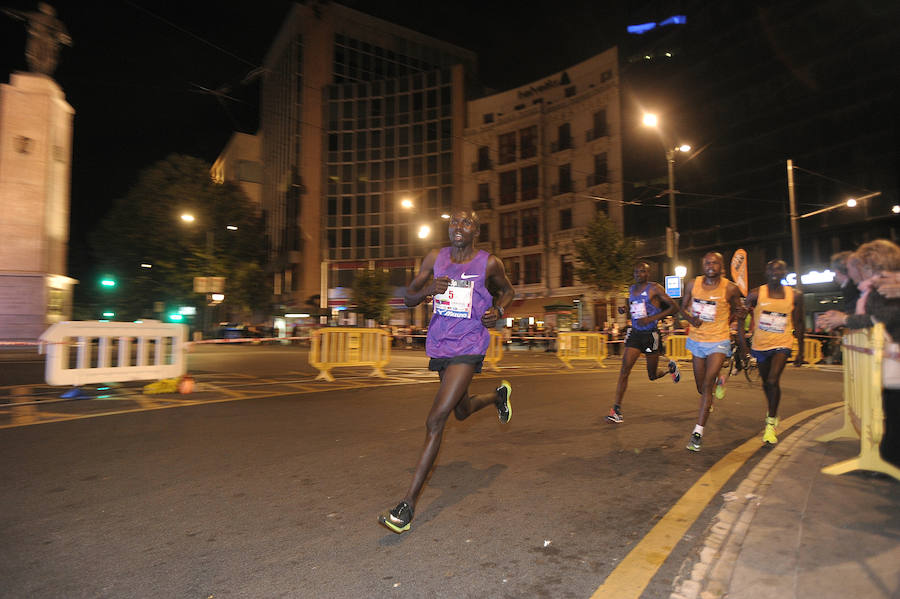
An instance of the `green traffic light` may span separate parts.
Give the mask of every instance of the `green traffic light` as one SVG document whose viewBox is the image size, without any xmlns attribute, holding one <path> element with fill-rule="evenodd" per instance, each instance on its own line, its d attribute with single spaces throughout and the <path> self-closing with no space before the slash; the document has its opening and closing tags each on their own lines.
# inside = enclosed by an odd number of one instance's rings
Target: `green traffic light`
<svg viewBox="0 0 900 599">
<path fill-rule="evenodd" d="M 169 320 L 175 322 L 181 322 L 183 319 L 183 315 L 178 313 L 172 313 L 174 314 L 169 314 Z"/>
<path fill-rule="evenodd" d="M 115 287 L 117 282 L 113 279 L 109 278 L 105 278 L 100 281 L 101 286 L 108 287 Z"/>
</svg>

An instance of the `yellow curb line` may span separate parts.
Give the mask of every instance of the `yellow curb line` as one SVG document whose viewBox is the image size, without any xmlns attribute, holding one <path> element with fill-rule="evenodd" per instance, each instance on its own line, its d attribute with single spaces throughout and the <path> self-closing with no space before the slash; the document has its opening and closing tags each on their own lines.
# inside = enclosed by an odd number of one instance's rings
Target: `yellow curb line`
<svg viewBox="0 0 900 599">
<path fill-rule="evenodd" d="M 638 599 L 650 581 L 709 503 L 740 467 L 761 448 L 762 442 L 755 436 L 722 458 L 705 473 L 700 478 L 641 540 L 610 574 L 599 588 L 591 595 L 591 599 Z M 835 402 L 800 412 L 780 422 L 780 429 L 787 430 L 795 424 L 816 414 L 843 406 L 843 402 Z"/>
</svg>

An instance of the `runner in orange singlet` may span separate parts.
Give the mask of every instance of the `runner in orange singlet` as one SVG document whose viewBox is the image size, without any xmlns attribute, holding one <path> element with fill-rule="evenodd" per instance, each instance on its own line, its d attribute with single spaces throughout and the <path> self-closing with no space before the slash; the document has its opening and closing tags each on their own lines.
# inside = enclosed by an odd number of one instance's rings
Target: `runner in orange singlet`
<svg viewBox="0 0 900 599">
<path fill-rule="evenodd" d="M 804 309 L 802 291 L 781 284 L 787 273 L 786 262 L 778 259 L 766 263 L 766 284 L 751 291 L 745 301 L 747 307 L 753 309 L 753 320 L 754 328 L 751 353 L 756 358 L 768 406 L 763 443 L 773 446 L 777 441 L 775 430 L 778 423 L 777 412 L 781 396 L 780 379 L 791 351 L 795 335 L 798 342 L 798 351 L 794 361 L 794 366 L 801 367 L 804 357 Z"/>
<path fill-rule="evenodd" d="M 696 278 L 692 287 L 687 288 L 682 304 L 682 311 L 691 325 L 686 346 L 692 354 L 692 366 L 697 389 L 700 394 L 698 420 L 686 449 L 700 452 L 704 430 L 712 404 L 713 389 L 725 358 L 731 355 L 730 334 L 730 322 L 733 316 L 743 318 L 745 311 L 741 304 L 741 293 L 737 286 L 722 275 L 724 264 L 723 256 L 718 251 L 705 254 L 702 262 L 704 275 Z M 738 341 L 742 354 L 746 354 L 746 341 L 738 334 Z"/>
</svg>

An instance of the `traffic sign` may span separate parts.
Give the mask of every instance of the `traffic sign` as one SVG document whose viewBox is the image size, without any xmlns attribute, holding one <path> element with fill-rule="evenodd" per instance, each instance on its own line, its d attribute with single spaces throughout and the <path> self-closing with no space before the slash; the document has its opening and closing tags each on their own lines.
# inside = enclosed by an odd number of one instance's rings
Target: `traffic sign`
<svg viewBox="0 0 900 599">
<path fill-rule="evenodd" d="M 665 278 L 665 285 L 666 293 L 672 298 L 680 298 L 682 295 L 682 279 L 677 276 L 667 275 Z"/>
</svg>

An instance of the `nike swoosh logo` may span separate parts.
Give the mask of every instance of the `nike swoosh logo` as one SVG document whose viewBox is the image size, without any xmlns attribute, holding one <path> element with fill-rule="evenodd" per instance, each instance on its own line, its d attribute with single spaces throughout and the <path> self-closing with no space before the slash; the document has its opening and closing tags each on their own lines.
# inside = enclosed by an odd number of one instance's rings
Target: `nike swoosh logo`
<svg viewBox="0 0 900 599">
<path fill-rule="evenodd" d="M 461 276 L 462 279 L 467 279 L 476 278 L 480 276 L 481 275 L 476 274 L 470 275 L 463 273 Z"/>
</svg>

